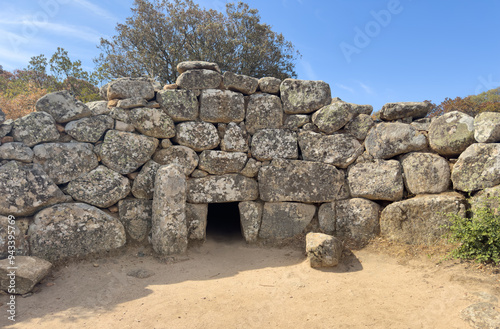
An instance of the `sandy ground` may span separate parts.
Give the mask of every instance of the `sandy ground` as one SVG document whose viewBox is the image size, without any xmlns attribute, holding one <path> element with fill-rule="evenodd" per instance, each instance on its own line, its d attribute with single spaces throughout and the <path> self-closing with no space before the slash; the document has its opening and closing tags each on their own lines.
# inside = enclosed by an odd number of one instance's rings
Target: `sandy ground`
<svg viewBox="0 0 500 329">
<path fill-rule="evenodd" d="M 479 300 L 477 294 L 482 292 L 500 297 L 500 274 L 481 273 L 456 261 L 449 261 L 438 264 L 436 260 L 428 257 L 410 259 L 391 256 L 379 249 L 369 247 L 350 255 L 336 269 L 311 269 L 302 251 L 296 249 L 251 247 L 241 241 L 209 240 L 201 247 L 189 249 L 188 260 L 172 263 L 161 262 L 139 248 L 130 249 L 118 257 L 79 262 L 61 267 L 36 287 L 36 292 L 30 297 L 17 297 L 17 320 L 14 324 L 7 319 L 6 308 L 7 295 L 0 295 L 0 327 L 15 328 L 273 328 L 471 328 L 460 317 L 461 310 Z M 139 269 L 155 274 L 147 278 L 136 278 L 126 274 Z"/>
</svg>

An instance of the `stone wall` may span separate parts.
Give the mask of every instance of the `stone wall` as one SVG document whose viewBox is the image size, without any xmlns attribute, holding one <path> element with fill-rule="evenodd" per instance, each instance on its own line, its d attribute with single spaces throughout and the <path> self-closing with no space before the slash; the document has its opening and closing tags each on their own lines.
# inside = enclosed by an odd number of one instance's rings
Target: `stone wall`
<svg viewBox="0 0 500 329">
<path fill-rule="evenodd" d="M 381 122 L 373 122 L 371 106 L 347 103 L 332 97 L 329 85 L 325 82 L 288 79 L 283 81 L 270 77 L 258 79 L 226 72 L 222 75 L 216 63 L 185 62 L 178 65 L 180 75 L 175 85 L 160 86 L 147 78 L 123 78 L 113 81 L 100 89 L 105 100 L 83 104 L 64 91 L 48 94 L 37 102 L 35 112 L 14 121 L 0 117 L 0 259 L 7 256 L 8 215 L 16 218 L 16 251 L 18 255 L 31 255 L 54 261 L 115 249 L 133 241 L 152 244 L 155 251 L 163 255 L 184 253 L 190 240 L 205 240 L 208 203 L 239 202 L 242 235 L 249 244 L 261 241 L 278 242 L 312 231 L 335 235 L 353 247 L 361 247 L 380 234 L 394 241 L 433 244 L 444 232 L 448 213 L 463 213 L 467 205 L 464 192 L 479 192 L 478 197 L 497 193 L 500 177 L 500 113 L 484 113 L 475 118 L 459 112 L 451 112 L 432 120 L 425 117 L 430 108 L 425 102 L 387 103 L 380 112 Z"/>
</svg>

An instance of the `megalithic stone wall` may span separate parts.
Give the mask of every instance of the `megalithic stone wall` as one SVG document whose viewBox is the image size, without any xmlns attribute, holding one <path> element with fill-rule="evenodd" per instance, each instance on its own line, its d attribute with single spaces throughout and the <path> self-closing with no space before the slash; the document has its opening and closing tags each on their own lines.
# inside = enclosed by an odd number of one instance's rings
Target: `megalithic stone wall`
<svg viewBox="0 0 500 329">
<path fill-rule="evenodd" d="M 330 86 L 326 82 L 288 79 L 281 81 L 272 77 L 254 78 L 221 71 L 215 63 L 185 62 L 178 65 L 180 75 L 176 84 L 163 87 L 148 78 L 123 78 L 112 81 L 100 89 L 105 100 L 83 104 L 66 91 L 47 94 L 36 103 L 36 112 L 13 121 L 0 114 L 0 257 L 7 257 L 8 215 L 16 218 L 16 246 L 19 255 L 36 255 L 54 261 L 117 248 L 132 240 L 151 243 L 158 253 L 165 255 L 185 252 L 189 240 L 205 240 L 208 203 L 238 202 L 243 236 L 250 243 L 262 241 L 280 242 L 311 231 L 332 234 L 354 247 L 361 247 L 380 234 L 392 240 L 410 243 L 434 243 L 444 232 L 447 219 L 443 212 L 464 213 L 466 192 L 478 192 L 478 197 L 500 194 L 500 113 L 484 113 L 475 118 L 459 112 L 451 112 L 432 120 L 426 117 L 430 106 L 421 102 L 387 103 L 380 111 L 380 123 L 372 120 L 372 106 L 348 103 L 332 97 Z"/>
</svg>

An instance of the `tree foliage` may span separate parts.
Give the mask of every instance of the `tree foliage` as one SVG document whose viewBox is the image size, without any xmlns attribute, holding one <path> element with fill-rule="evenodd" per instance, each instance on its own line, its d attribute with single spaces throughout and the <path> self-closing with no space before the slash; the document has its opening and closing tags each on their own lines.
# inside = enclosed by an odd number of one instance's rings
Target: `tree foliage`
<svg viewBox="0 0 500 329">
<path fill-rule="evenodd" d="M 218 63 L 222 70 L 256 77 L 271 76 L 279 78 L 296 77 L 294 62 L 300 54 L 295 49 L 291 42 L 287 41 L 282 34 L 272 31 L 271 26 L 260 22 L 259 12 L 241 1 L 237 4 L 228 3 L 224 14 L 215 10 L 202 8 L 191 0 L 135 0 L 132 10 L 132 16 L 126 19 L 125 24 L 118 24 L 116 28 L 117 34 L 110 40 L 102 38 L 99 47 L 102 52 L 95 60 L 100 76 L 104 80 L 127 76 L 136 77 L 146 75 L 157 79 L 163 83 L 174 83 L 178 75 L 176 65 L 180 62 L 190 60 L 200 60 Z"/>
<path fill-rule="evenodd" d="M 477 95 L 471 95 L 464 98 L 456 97 L 455 99 L 447 98 L 439 105 L 434 104 L 432 109 L 427 116 L 431 117 L 438 116 L 453 111 L 459 111 L 472 116 L 475 116 L 482 112 L 500 112 L 500 87 L 492 89 Z"/>
</svg>

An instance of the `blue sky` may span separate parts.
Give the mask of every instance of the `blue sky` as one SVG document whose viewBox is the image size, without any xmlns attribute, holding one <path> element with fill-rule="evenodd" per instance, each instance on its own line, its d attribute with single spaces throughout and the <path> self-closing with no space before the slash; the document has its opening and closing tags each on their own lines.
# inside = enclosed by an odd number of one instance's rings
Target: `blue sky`
<svg viewBox="0 0 500 329">
<path fill-rule="evenodd" d="M 373 105 L 376 112 L 387 102 L 431 100 L 439 104 L 446 97 L 467 96 L 500 86 L 500 18 L 500 1 L 494 0 L 473 1 L 389 0 L 249 0 L 248 5 L 259 10 L 262 21 L 272 26 L 274 31 L 282 33 L 301 52 L 302 58 L 295 64 L 299 79 L 324 80 L 330 84 L 333 96 L 353 103 Z M 60 47 L 66 48 L 72 60 L 80 59 L 88 71 L 94 68 L 92 59 L 100 53 L 96 47 L 101 37 L 109 38 L 115 34 L 115 26 L 131 14 L 130 10 L 133 0 L 27 0 L 8 1 L 3 0 L 0 4 L 0 63 L 7 70 L 26 67 L 31 56 L 45 54 L 48 58 Z M 226 0 L 201 0 L 196 2 L 204 7 L 223 10 Z"/>
</svg>

